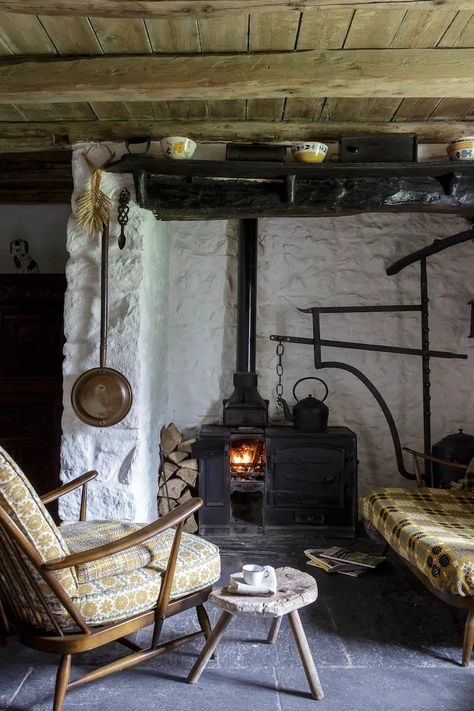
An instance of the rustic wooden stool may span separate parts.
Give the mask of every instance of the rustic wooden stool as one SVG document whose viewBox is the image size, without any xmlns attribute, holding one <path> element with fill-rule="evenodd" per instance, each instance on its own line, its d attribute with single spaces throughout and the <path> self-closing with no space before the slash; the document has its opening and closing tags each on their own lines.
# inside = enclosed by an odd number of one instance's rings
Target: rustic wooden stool
<svg viewBox="0 0 474 711">
<path fill-rule="evenodd" d="M 188 683 L 196 683 L 207 665 L 233 615 L 259 616 L 273 618 L 267 641 L 270 645 L 276 642 L 283 615 L 288 615 L 291 627 L 311 691 L 312 698 L 320 700 L 324 694 L 299 615 L 297 610 L 315 601 L 318 595 L 318 590 L 316 580 L 308 574 L 289 567 L 276 569 L 277 585 L 277 594 L 268 597 L 247 596 L 228 593 L 225 588 L 214 589 L 207 601 L 223 609 L 218 621 L 192 669 L 187 679 Z"/>
</svg>

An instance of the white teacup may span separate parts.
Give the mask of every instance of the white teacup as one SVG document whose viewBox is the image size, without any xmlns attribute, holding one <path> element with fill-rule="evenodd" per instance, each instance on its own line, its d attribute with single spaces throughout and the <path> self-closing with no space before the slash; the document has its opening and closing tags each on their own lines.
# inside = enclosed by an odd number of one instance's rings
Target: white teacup
<svg viewBox="0 0 474 711">
<path fill-rule="evenodd" d="M 264 578 L 269 575 L 269 571 L 263 567 L 259 565 L 255 564 L 247 564 L 242 567 L 243 572 L 243 576 L 245 581 L 248 585 L 256 586 L 261 584 Z"/>
</svg>

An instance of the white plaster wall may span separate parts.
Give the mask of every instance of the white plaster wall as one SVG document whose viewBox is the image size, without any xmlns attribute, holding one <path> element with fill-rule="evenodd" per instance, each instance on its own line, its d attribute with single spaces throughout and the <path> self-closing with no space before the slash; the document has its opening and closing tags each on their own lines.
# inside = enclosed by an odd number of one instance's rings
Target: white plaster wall
<svg viewBox="0 0 474 711">
<path fill-rule="evenodd" d="M 130 413 L 122 422 L 112 428 L 93 428 L 81 422 L 72 411 L 70 396 L 73 383 L 82 372 L 98 365 L 99 355 L 100 295 L 100 242 L 92 239 L 77 226 L 74 216 L 69 220 L 67 245 L 70 256 L 66 272 L 68 283 L 65 304 L 65 320 L 64 401 L 62 451 L 62 479 L 66 481 L 89 469 L 98 469 L 100 476 L 90 487 L 89 506 L 91 518 L 121 518 L 144 521 L 156 518 L 157 473 L 159 460 L 158 437 L 159 429 L 165 418 L 167 393 L 166 370 L 168 266 L 168 230 L 165 224 L 157 222 L 152 213 L 139 208 L 135 202 L 131 202 L 126 246 L 122 252 L 118 248 L 116 239 L 119 229 L 115 220 L 119 192 L 125 183 L 133 191 L 129 176 L 104 175 L 103 189 L 113 200 L 109 265 L 109 319 L 107 364 L 122 371 L 131 383 L 134 399 Z M 73 154 L 74 198 L 86 188 L 89 176 L 82 157 L 84 146 L 78 146 Z M 64 520 L 77 519 L 79 495 L 72 495 L 61 500 L 60 515 Z M 118 146 L 118 156 L 124 151 Z"/>
<path fill-rule="evenodd" d="M 387 277 L 384 270 L 392 261 L 441 237 L 466 229 L 466 223 L 458 217 L 409 214 L 371 214 L 329 219 L 261 219 L 259 225 L 257 360 L 261 394 L 270 399 L 270 414 L 277 420 L 275 401 L 275 344 L 268 340 L 271 333 L 311 337 L 311 316 L 298 313 L 298 306 L 419 303 L 419 265 L 413 265 L 394 277 Z M 222 398 L 231 394 L 235 352 L 236 242 L 234 223 L 217 222 L 169 223 L 172 234 L 170 265 L 169 374 L 169 417 L 180 427 L 192 430 L 204 422 L 219 422 Z M 474 362 L 474 341 L 468 339 L 470 311 L 467 303 L 472 297 L 473 245 L 468 242 L 428 259 L 432 348 L 470 353 L 470 360 L 432 360 L 432 419 L 433 441 L 461 426 L 474 433 L 474 399 L 472 381 Z M 288 344 L 284 359 L 285 396 L 292 403 L 291 387 L 298 378 L 314 374 L 323 378 L 329 386 L 330 423 L 348 426 L 358 434 L 361 492 L 376 484 L 408 485 L 397 472 L 391 438 L 385 421 L 374 399 L 361 383 L 348 373 L 334 370 L 314 371 L 311 347 Z M 404 445 L 422 448 L 421 361 L 415 357 L 324 348 L 322 358 L 350 363 L 363 371 L 376 384 L 391 407 Z M 351 315 L 322 316 L 322 333 L 324 338 L 420 347 L 419 318 L 416 314 Z M 302 396 L 310 392 L 303 387 Z"/>
<path fill-rule="evenodd" d="M 64 273 L 67 258 L 66 243 L 66 225 L 71 212 L 71 206 L 60 204 L 49 204 L 47 205 L 0 205 L 0 223 L 1 227 L 0 242 L 0 273 L 16 273 L 16 269 L 10 254 L 10 241 L 16 239 L 26 239 L 29 244 L 29 253 L 38 264 L 41 273 Z"/>
</svg>

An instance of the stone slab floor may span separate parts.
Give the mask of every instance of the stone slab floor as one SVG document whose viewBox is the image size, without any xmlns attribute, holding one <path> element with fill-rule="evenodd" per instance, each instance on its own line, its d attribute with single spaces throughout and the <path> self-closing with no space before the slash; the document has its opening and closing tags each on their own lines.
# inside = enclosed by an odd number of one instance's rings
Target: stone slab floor
<svg viewBox="0 0 474 711">
<path fill-rule="evenodd" d="M 310 697 L 288 622 L 283 623 L 276 646 L 261 644 L 267 634 L 268 620 L 233 619 L 219 647 L 218 659 L 212 660 L 196 686 L 186 685 L 185 680 L 202 644 L 201 640 L 146 664 L 71 691 L 66 697 L 64 711 L 86 709 L 92 711 L 189 711 L 303 711 L 319 708 L 329 711 L 474 711 L 474 661 L 471 668 L 459 667 L 465 612 L 448 607 L 429 594 L 393 556 L 377 570 L 357 579 L 327 574 L 306 566 L 302 549 L 322 542 L 308 540 L 290 545 L 263 539 L 256 555 L 242 553 L 243 541 L 222 545 L 223 581 L 244 562 L 294 566 L 314 573 L 320 589 L 319 601 L 302 612 L 302 619 L 326 695 L 323 701 L 313 701 Z M 54 656 L 40 654 L 14 643 L 0 648 L 0 708 L 12 711 L 50 711 L 56 666 Z M 79 661 L 82 670 L 106 663 L 123 654 L 124 647 L 112 645 L 108 648 L 82 655 Z M 166 636 L 191 629 L 195 620 L 192 611 L 167 621 Z M 349 544 L 367 550 L 376 550 L 365 538 Z M 144 629 L 136 640 L 143 645 L 151 633 Z M 215 622 L 217 611 L 210 608 L 211 621 Z"/>
</svg>

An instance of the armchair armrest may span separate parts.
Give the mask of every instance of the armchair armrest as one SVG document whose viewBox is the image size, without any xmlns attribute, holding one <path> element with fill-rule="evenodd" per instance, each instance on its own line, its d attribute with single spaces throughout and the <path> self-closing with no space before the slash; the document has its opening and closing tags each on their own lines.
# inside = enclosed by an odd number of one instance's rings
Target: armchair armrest
<svg viewBox="0 0 474 711">
<path fill-rule="evenodd" d="M 98 471 L 91 470 L 53 490 L 41 496 L 41 501 L 46 504 L 56 500 L 62 496 L 86 484 L 98 476 Z"/>
<path fill-rule="evenodd" d="M 190 499 L 159 519 L 135 532 L 110 543 L 63 557 L 46 563 L 42 566 L 45 570 L 52 571 L 72 567 L 104 558 L 144 542 L 156 535 L 183 522 L 203 505 L 202 499 L 196 497 Z"/>
<path fill-rule="evenodd" d="M 81 502 L 80 509 L 80 514 L 79 521 L 86 521 L 87 504 L 87 483 L 98 476 L 98 471 L 92 470 L 42 496 L 41 501 L 46 504 L 56 500 L 62 496 L 82 486 Z"/>
</svg>

